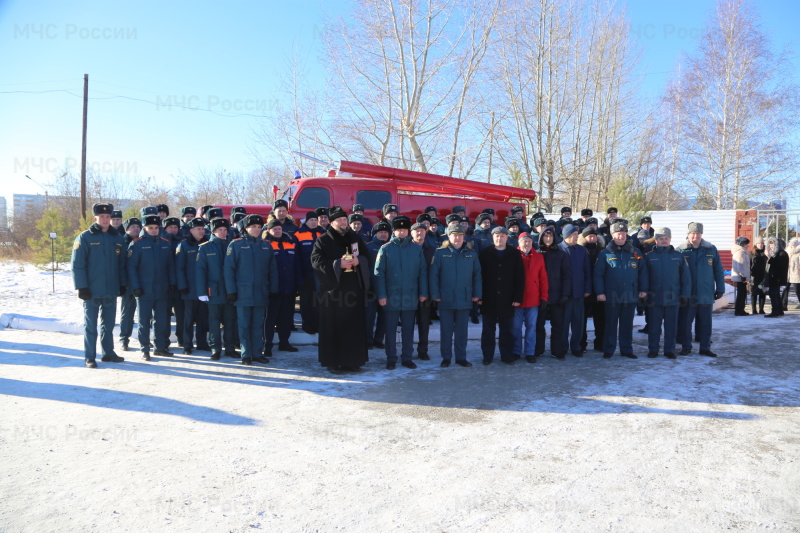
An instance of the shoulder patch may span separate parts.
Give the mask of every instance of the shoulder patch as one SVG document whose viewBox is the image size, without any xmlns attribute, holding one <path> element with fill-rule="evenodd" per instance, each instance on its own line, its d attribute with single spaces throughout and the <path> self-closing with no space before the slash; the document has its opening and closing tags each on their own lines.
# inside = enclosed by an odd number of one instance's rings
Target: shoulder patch
<svg viewBox="0 0 800 533">
<path fill-rule="evenodd" d="M 131 248 L 129 248 L 128 251 L 128 257 L 131 257 L 133 253 L 133 249 Z"/>
<path fill-rule="evenodd" d="M 74 241 L 73 250 L 78 250 L 80 247 L 80 241 L 81 240 L 77 239 Z"/>
<path fill-rule="evenodd" d="M 229 247 L 227 250 L 226 255 L 231 255 L 232 253 L 232 248 Z"/>
</svg>

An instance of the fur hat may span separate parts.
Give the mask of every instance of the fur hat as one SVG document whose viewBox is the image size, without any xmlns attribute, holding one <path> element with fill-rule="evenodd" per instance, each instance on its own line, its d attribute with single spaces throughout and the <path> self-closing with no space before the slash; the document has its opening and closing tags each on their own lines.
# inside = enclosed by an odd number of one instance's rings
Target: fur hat
<svg viewBox="0 0 800 533">
<path fill-rule="evenodd" d="M 163 219 L 163 227 L 166 228 L 170 226 L 173 226 L 180 227 L 181 223 L 180 219 L 176 217 L 167 217 Z"/>
<path fill-rule="evenodd" d="M 692 233 L 694 232 L 702 234 L 703 232 L 703 223 L 691 222 L 688 225 L 687 233 Z"/>
<path fill-rule="evenodd" d="M 656 238 L 663 237 L 671 237 L 671 232 L 670 228 L 666 227 L 661 227 L 656 230 L 654 234 L 655 239 Z"/>
<path fill-rule="evenodd" d="M 331 222 L 337 219 L 342 217 L 347 218 L 348 216 L 345 212 L 345 211 L 340 208 L 335 206 L 330 212 L 328 216 Z"/>
<path fill-rule="evenodd" d="M 392 230 L 391 226 L 388 222 L 384 221 L 382 221 L 373 226 L 372 232 L 374 236 L 378 231 L 384 231 L 391 232 Z"/>
<path fill-rule="evenodd" d="M 155 207 L 157 207 L 157 213 L 159 213 L 164 212 L 168 217 L 169 215 L 169 207 L 165 204 L 159 204 Z"/>
<path fill-rule="evenodd" d="M 448 226 L 446 230 L 446 235 L 450 236 L 449 235 L 454 233 L 463 234 L 464 234 L 464 231 L 458 223 L 453 223 L 449 225 Z"/>
<path fill-rule="evenodd" d="M 491 217 L 492 216 L 487 213 L 480 213 L 476 218 L 476 226 L 480 226 L 484 220 L 486 220 L 491 221 Z"/>
<path fill-rule="evenodd" d="M 348 223 L 359 222 L 363 224 L 364 218 L 361 214 L 354 213 L 354 214 L 349 215 L 348 219 Z"/>
<path fill-rule="evenodd" d="M 199 227 L 201 228 L 205 227 L 206 223 L 205 219 L 201 217 L 197 217 L 190 220 L 187 224 L 187 226 L 191 229 Z"/>
<path fill-rule="evenodd" d="M 243 220 L 243 227 L 247 228 L 252 225 L 257 225 L 264 226 L 264 220 L 262 216 L 257 214 L 251 214 L 246 216 Z"/>
<path fill-rule="evenodd" d="M 750 240 L 747 237 L 743 236 L 738 236 L 735 242 L 738 246 L 742 247 L 746 245 L 750 244 Z"/>
<path fill-rule="evenodd" d="M 392 220 L 392 229 L 395 230 L 403 229 L 410 230 L 411 226 L 411 222 L 409 218 L 401 215 Z"/>
<path fill-rule="evenodd" d="M 113 211 L 113 204 L 95 203 L 92 208 L 94 216 L 98 215 L 105 214 L 111 215 Z"/>
<path fill-rule="evenodd" d="M 121 219 L 123 215 L 121 210 L 112 210 L 111 215 L 111 217 L 112 219 L 117 218 Z"/>
<path fill-rule="evenodd" d="M 180 215 L 181 217 L 188 216 L 196 216 L 197 212 L 196 208 L 191 206 L 186 206 L 180 209 Z"/>
<path fill-rule="evenodd" d="M 610 228 L 610 233 L 623 232 L 627 233 L 628 231 L 628 226 L 626 222 L 622 221 L 618 221 L 613 223 Z"/>
<path fill-rule="evenodd" d="M 211 220 L 209 224 L 211 229 L 212 233 L 217 229 L 221 227 L 228 228 L 231 226 L 227 219 L 219 217 Z M 240 215 L 243 213 L 238 213 L 236 214 Z"/>
<path fill-rule="evenodd" d="M 580 214 L 581 214 L 582 218 L 583 216 L 587 216 L 589 217 L 593 216 L 593 210 L 591 209 L 585 208 L 587 209 L 582 209 Z"/>
<path fill-rule="evenodd" d="M 282 228 L 283 224 L 276 218 L 270 218 L 266 224 L 266 229 L 268 230 L 273 228 L 279 226 Z"/>
<path fill-rule="evenodd" d="M 144 226 L 154 225 L 161 226 L 161 219 L 157 214 L 154 214 L 150 215 L 146 215 L 144 218 Z"/>
<path fill-rule="evenodd" d="M 135 217 L 131 217 L 123 222 L 123 226 L 126 232 L 132 224 L 140 227 L 141 228 L 143 226 L 141 220 Z"/>
<path fill-rule="evenodd" d="M 399 213 L 399 207 L 395 204 L 388 203 L 383 206 L 382 211 L 382 212 L 384 216 L 389 213 L 392 212 Z"/>
</svg>

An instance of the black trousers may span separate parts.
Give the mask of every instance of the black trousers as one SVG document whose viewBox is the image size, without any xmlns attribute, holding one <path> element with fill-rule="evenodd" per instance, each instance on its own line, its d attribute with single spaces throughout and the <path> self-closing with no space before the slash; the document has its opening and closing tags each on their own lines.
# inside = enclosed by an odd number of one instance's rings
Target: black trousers
<svg viewBox="0 0 800 533">
<path fill-rule="evenodd" d="M 781 285 L 774 284 L 769 286 L 769 290 L 768 292 L 770 300 L 770 304 L 772 308 L 771 314 L 776 315 L 784 315 L 783 307 L 783 303 L 781 293 Z"/>
<path fill-rule="evenodd" d="M 765 292 L 758 288 L 757 284 L 753 282 L 750 289 L 751 297 L 751 302 L 752 314 L 763 314 L 766 297 Z"/>
<path fill-rule="evenodd" d="M 602 352 L 605 326 L 605 306 L 603 302 L 597 302 L 595 296 L 585 299 L 584 327 L 584 331 L 581 343 L 581 347 L 586 350 L 588 346 L 588 336 L 586 324 L 590 315 L 593 319 L 594 329 L 594 339 L 593 346 L 594 350 Z"/>
<path fill-rule="evenodd" d="M 416 314 L 416 320 L 418 331 L 418 339 L 417 352 L 418 356 L 428 355 L 428 341 L 433 304 L 432 300 L 428 299 L 427 300 L 418 304 L 418 308 Z"/>
<path fill-rule="evenodd" d="M 736 293 L 735 300 L 735 314 L 743 314 L 745 311 L 747 296 L 747 283 L 742 281 L 740 282 L 735 282 L 735 289 Z"/>
<path fill-rule="evenodd" d="M 549 319 L 551 327 L 550 350 L 552 355 L 557 356 L 565 355 L 567 348 L 563 344 L 564 315 L 565 307 L 557 304 L 548 304 L 546 312 L 540 311 L 537 317 L 537 326 L 536 345 L 534 355 L 538 357 L 544 353 L 546 336 L 545 331 L 545 322 Z"/>
</svg>

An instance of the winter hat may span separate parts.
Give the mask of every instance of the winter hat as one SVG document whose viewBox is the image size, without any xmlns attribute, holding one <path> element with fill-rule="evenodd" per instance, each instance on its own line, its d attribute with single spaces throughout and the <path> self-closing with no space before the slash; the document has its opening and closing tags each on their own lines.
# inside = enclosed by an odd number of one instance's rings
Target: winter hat
<svg viewBox="0 0 800 533">
<path fill-rule="evenodd" d="M 142 224 L 141 220 L 135 217 L 131 217 L 123 222 L 123 226 L 126 232 L 132 224 L 140 227 L 141 229 L 142 225 Z"/>
<path fill-rule="evenodd" d="M 243 227 L 247 228 L 252 225 L 257 225 L 264 226 L 264 220 L 262 216 L 257 214 L 250 214 L 245 217 L 243 221 Z"/>
<path fill-rule="evenodd" d="M 703 223 L 692 222 L 688 224 L 688 233 L 692 233 L 694 232 L 702 234 L 703 232 Z"/>
<path fill-rule="evenodd" d="M 211 208 L 215 207 L 212 205 L 205 205 L 201 207 L 201 213 L 204 218 L 206 214 Z"/>
<path fill-rule="evenodd" d="M 352 212 L 361 211 L 363 212 L 365 210 L 363 205 L 361 204 L 354 204 L 352 207 Z"/>
<path fill-rule="evenodd" d="M 492 235 L 501 233 L 507 235 L 509 234 L 509 232 L 505 227 L 501 226 L 496 226 L 496 227 L 492 229 L 491 233 Z"/>
<path fill-rule="evenodd" d="M 192 215 L 190 216 L 194 216 L 198 213 L 197 212 L 196 208 L 191 206 L 186 206 L 180 209 L 180 216 L 182 217 Z"/>
<path fill-rule="evenodd" d="M 169 207 L 165 204 L 159 204 L 155 207 L 157 207 L 157 213 L 159 213 L 164 212 L 168 217 L 169 215 Z"/>
<path fill-rule="evenodd" d="M 111 215 L 113 209 L 113 205 L 111 204 L 95 203 L 93 206 L 93 213 L 96 217 L 96 215 L 107 214 Z"/>
<path fill-rule="evenodd" d="M 490 214 L 491 215 L 495 215 L 495 210 L 492 208 L 485 208 L 487 209 L 483 209 L 482 213 Z"/>
<path fill-rule="evenodd" d="M 457 205 L 453 207 L 452 212 L 455 213 L 466 212 L 466 208 L 462 205 Z"/>
<path fill-rule="evenodd" d="M 598 220 L 597 218 L 591 217 L 585 221 L 585 222 L 587 226 L 591 224 L 599 225 Z"/>
<path fill-rule="evenodd" d="M 540 217 L 533 220 L 532 220 L 531 224 L 533 227 L 537 227 L 541 225 L 546 225 L 546 223 L 547 223 L 545 219 L 541 217 Z"/>
<path fill-rule="evenodd" d="M 160 227 L 161 225 L 161 218 L 156 214 L 152 214 L 154 215 L 148 215 L 144 217 L 144 226 L 155 225 Z"/>
<path fill-rule="evenodd" d="M 380 222 L 374 226 L 372 231 L 373 235 L 380 231 L 384 231 L 391 232 L 392 230 L 391 225 L 384 221 Z"/>
<path fill-rule="evenodd" d="M 163 221 L 163 227 L 166 228 L 170 226 L 173 226 L 180 227 L 181 223 L 180 219 L 176 217 L 166 217 Z"/>
<path fill-rule="evenodd" d="M 581 214 L 582 218 L 583 216 L 587 216 L 589 217 L 593 216 L 593 210 L 591 209 L 585 208 L 587 209 L 582 209 L 580 214 Z"/>
<path fill-rule="evenodd" d="M 361 222 L 363 225 L 363 221 L 364 217 L 362 215 L 353 213 L 355 214 L 353 214 L 349 215 L 348 219 L 348 223 L 357 222 Z"/>
<path fill-rule="evenodd" d="M 596 229 L 591 227 L 586 227 L 581 233 L 582 236 L 585 237 L 589 235 L 597 235 L 597 231 Z"/>
<path fill-rule="evenodd" d="M 416 217 L 416 222 L 421 222 L 426 221 L 430 223 L 432 218 L 429 214 L 425 213 L 422 213 Z"/>
<path fill-rule="evenodd" d="M 579 228 L 574 225 L 570 224 L 568 224 L 563 227 L 562 232 L 562 237 L 565 239 L 571 236 L 572 234 L 580 232 Z"/>
<path fill-rule="evenodd" d="M 236 206 L 231 209 L 231 213 L 242 213 L 246 215 L 247 213 L 246 208 L 243 206 Z"/>
<path fill-rule="evenodd" d="M 117 218 L 122 218 L 122 211 L 120 210 L 112 210 L 111 215 L 111 217 L 112 219 Z"/>
<path fill-rule="evenodd" d="M 306 221 L 310 219 L 318 219 L 318 215 L 316 211 L 310 211 L 306 213 L 305 219 Z"/>
<path fill-rule="evenodd" d="M 207 211 L 205 216 L 204 218 L 208 219 L 208 220 L 219 217 L 223 217 L 224 216 L 222 208 L 217 207 L 213 207 Z"/>
<path fill-rule="evenodd" d="M 519 241 L 521 241 L 523 239 L 528 239 L 533 240 L 533 237 L 527 232 L 522 232 L 518 237 Z"/>
<path fill-rule="evenodd" d="M 140 218 L 143 219 L 147 216 L 150 215 L 157 215 L 158 211 L 157 207 L 153 206 L 147 206 L 140 209 Z"/>
<path fill-rule="evenodd" d="M 450 235 L 454 233 L 460 234 L 464 234 L 463 228 L 462 230 L 460 226 L 460 225 L 456 223 L 449 224 L 446 230 L 446 235 Z"/>
<path fill-rule="evenodd" d="M 399 209 L 397 205 L 389 203 L 390 204 L 385 204 L 382 209 L 382 212 L 384 216 L 389 213 L 392 212 L 399 213 Z"/>
<path fill-rule="evenodd" d="M 397 216 L 392 222 L 392 230 L 404 229 L 409 230 L 411 227 L 411 222 L 409 218 L 405 216 Z"/>
<path fill-rule="evenodd" d="M 315 212 L 318 217 L 321 216 L 327 216 L 329 215 L 329 211 L 327 207 L 319 207 L 315 209 Z"/>
<path fill-rule="evenodd" d="M 476 221 L 476 226 L 480 226 L 484 220 L 488 220 L 491 221 L 491 217 L 492 216 L 487 213 L 482 213 L 477 216 Z"/>
<path fill-rule="evenodd" d="M 561 213 L 562 215 L 565 213 L 572 213 L 572 211 L 571 207 L 567 206 L 566 206 L 561 209 Z"/>
<path fill-rule="evenodd" d="M 205 219 L 201 217 L 197 217 L 190 220 L 187 224 L 187 225 L 190 229 L 200 227 L 198 228 L 202 228 L 205 227 L 206 223 Z"/>
<path fill-rule="evenodd" d="M 273 210 L 278 208 L 280 207 L 284 207 L 288 209 L 288 202 L 283 199 L 279 199 L 274 202 L 273 206 Z"/>
<path fill-rule="evenodd" d="M 446 216 L 446 222 L 448 225 L 453 222 L 458 222 L 460 221 L 460 217 L 461 216 L 456 213 L 451 213 Z"/>
<path fill-rule="evenodd" d="M 424 225 L 423 224 L 419 222 L 414 222 L 416 223 L 412 224 L 410 229 L 412 230 L 419 229 L 426 229 Z"/>
<path fill-rule="evenodd" d="M 628 231 L 628 227 L 626 222 L 622 221 L 618 221 L 618 222 L 613 223 L 610 228 L 610 233 L 623 232 L 627 233 Z"/>
<path fill-rule="evenodd" d="M 613 213 L 617 214 L 618 213 L 618 209 L 615 207 L 609 207 L 606 212 L 606 214 L 610 214 Z"/>
<path fill-rule="evenodd" d="M 267 222 L 266 227 L 267 231 L 268 230 L 278 226 L 282 227 L 284 225 L 276 218 L 272 218 Z"/>
<path fill-rule="evenodd" d="M 736 244 L 741 247 L 750 244 L 750 240 L 747 237 L 743 236 L 739 236 L 736 240 Z"/>
<path fill-rule="evenodd" d="M 431 225 L 435 225 L 437 226 L 441 225 L 441 222 L 439 218 L 435 217 L 431 217 Z"/>
<path fill-rule="evenodd" d="M 245 213 L 237 212 L 232 214 L 231 219 L 231 223 L 235 224 L 240 221 L 244 219 L 247 215 Z M 217 219 L 216 218 L 215 217 L 212 221 Z M 217 217 L 217 218 L 221 218 L 222 217 Z"/>
<path fill-rule="evenodd" d="M 660 237 L 671 237 L 671 232 L 670 228 L 666 227 L 661 227 L 656 230 L 654 236 L 656 239 Z"/>
<path fill-rule="evenodd" d="M 425 208 L 424 213 L 426 213 L 430 214 L 431 210 L 432 211 L 437 214 L 438 214 L 438 210 L 435 206 L 431 205 Z"/>
<path fill-rule="evenodd" d="M 221 227 L 228 228 L 230 227 L 228 220 L 224 218 L 215 218 L 210 221 L 210 228 L 213 233 L 217 229 Z M 243 213 L 237 213 L 237 215 L 241 215 Z M 202 218 L 198 220 L 203 220 Z M 194 219 L 197 220 L 199 219 Z"/>
<path fill-rule="evenodd" d="M 347 218 L 347 214 L 339 207 L 335 207 L 331 209 L 329 216 L 329 220 L 332 222 L 337 219 L 342 217 Z"/>
<path fill-rule="evenodd" d="M 514 226 L 520 227 L 519 226 L 520 220 L 515 217 L 508 217 L 505 221 L 505 227 L 509 229 Z"/>
<path fill-rule="evenodd" d="M 518 205 L 511 208 L 510 213 L 513 215 L 519 212 L 520 212 L 524 213 L 525 209 L 523 206 L 519 205 Z"/>
<path fill-rule="evenodd" d="M 652 223 L 652 218 L 648 216 L 645 216 L 640 219 L 640 224 L 649 223 L 653 224 Z"/>
</svg>

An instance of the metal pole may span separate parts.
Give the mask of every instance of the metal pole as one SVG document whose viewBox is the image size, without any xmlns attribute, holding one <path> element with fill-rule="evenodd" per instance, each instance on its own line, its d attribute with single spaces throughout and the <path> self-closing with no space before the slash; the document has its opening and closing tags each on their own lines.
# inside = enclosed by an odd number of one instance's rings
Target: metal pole
<svg viewBox="0 0 800 533">
<path fill-rule="evenodd" d="M 55 291 L 55 264 L 54 243 L 54 239 L 51 238 L 51 246 L 52 266 L 51 264 L 52 270 L 52 293 L 56 292 Z"/>
<path fill-rule="evenodd" d="M 81 219 L 85 218 L 87 209 L 86 188 L 86 156 L 87 134 L 88 91 L 88 74 L 84 74 L 84 81 L 83 114 L 82 137 L 81 175 L 80 206 Z"/>
</svg>

